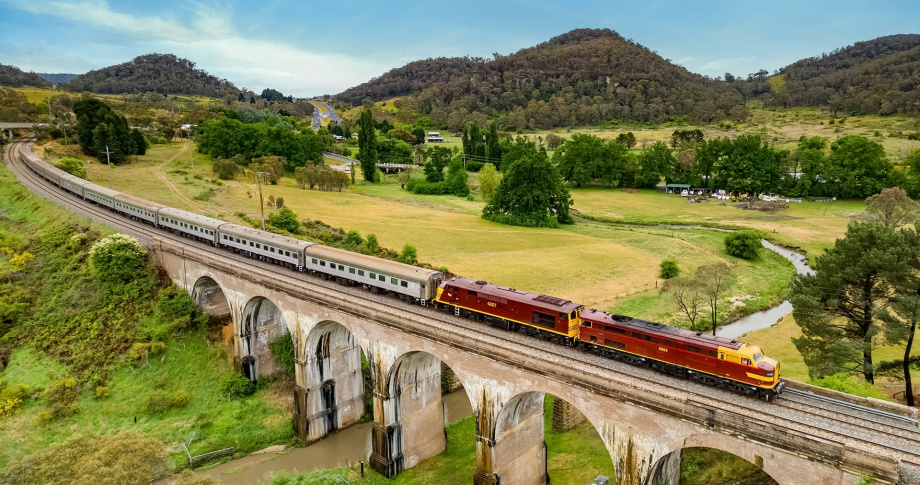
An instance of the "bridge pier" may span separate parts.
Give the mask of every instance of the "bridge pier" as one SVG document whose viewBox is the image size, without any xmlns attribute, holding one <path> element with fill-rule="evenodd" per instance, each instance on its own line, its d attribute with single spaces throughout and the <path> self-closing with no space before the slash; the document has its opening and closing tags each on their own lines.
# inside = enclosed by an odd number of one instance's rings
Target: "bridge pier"
<svg viewBox="0 0 920 485">
<path fill-rule="evenodd" d="M 477 440 L 476 444 L 477 462 L 474 480 L 474 485 L 515 484 L 545 484 L 549 482 L 547 471 L 547 451 L 544 439 L 544 402 L 545 394 L 541 392 L 527 392 L 516 396 L 504 404 L 493 422 L 494 411 L 490 408 L 495 401 L 487 395 L 488 389 L 483 389 L 484 398 L 477 412 Z"/>
<path fill-rule="evenodd" d="M 296 434 L 307 443 L 319 440 L 329 434 L 359 422 L 364 411 L 364 383 L 361 365 L 361 349 L 350 331 L 337 322 L 327 321 L 318 324 L 309 332 L 295 368 L 294 410 L 293 427 Z"/>
<path fill-rule="evenodd" d="M 390 478 L 443 451 L 446 446 L 446 441 L 441 393 L 441 360 L 426 352 L 410 352 L 400 357 L 390 366 L 385 365 L 384 359 L 377 357 L 371 360 L 375 375 L 374 406 L 374 426 L 372 432 L 372 444 L 371 465 L 374 470 Z"/>
</svg>

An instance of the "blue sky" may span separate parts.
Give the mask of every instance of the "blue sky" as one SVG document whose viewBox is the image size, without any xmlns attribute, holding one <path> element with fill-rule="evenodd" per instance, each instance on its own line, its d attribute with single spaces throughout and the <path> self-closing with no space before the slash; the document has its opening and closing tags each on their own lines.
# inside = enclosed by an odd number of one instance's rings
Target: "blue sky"
<svg viewBox="0 0 920 485">
<path fill-rule="evenodd" d="M 897 33 L 920 33 L 920 3 L 916 1 L 785 1 L 760 2 L 726 1 L 509 1 L 419 2 L 311 1 L 307 2 L 259 1 L 121 1 L 87 0 L 75 2 L 30 0 L 0 0 L 0 63 L 40 72 L 83 72 L 126 61 L 149 52 L 172 53 L 189 59 L 208 72 L 258 92 L 268 86 L 296 96 L 334 94 L 411 61 L 428 57 L 468 55 L 490 57 L 493 52 L 508 54 L 576 28 L 610 28 L 692 71 L 716 77 L 728 72 L 743 76 L 762 68 L 772 71 L 790 63 L 863 40 Z"/>
</svg>

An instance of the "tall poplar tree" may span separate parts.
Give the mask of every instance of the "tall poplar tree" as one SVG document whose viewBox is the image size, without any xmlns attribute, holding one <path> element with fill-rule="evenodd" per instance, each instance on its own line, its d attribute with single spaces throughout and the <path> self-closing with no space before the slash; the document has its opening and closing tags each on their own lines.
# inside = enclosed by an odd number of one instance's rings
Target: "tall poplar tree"
<svg viewBox="0 0 920 485">
<path fill-rule="evenodd" d="M 373 183 L 376 170 L 377 159 L 378 159 L 377 149 L 376 126 L 370 109 L 365 109 L 361 115 L 358 124 L 358 142 L 359 150 L 358 159 L 360 163 L 365 180 Z"/>
</svg>

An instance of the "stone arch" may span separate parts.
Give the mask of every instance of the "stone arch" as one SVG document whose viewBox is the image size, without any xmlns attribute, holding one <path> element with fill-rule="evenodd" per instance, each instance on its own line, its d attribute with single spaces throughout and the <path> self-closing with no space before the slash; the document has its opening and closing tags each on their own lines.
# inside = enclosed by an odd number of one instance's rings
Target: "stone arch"
<svg viewBox="0 0 920 485">
<path fill-rule="evenodd" d="M 192 290 L 191 295 L 192 300 L 196 303 L 203 313 L 218 317 L 225 317 L 230 315 L 231 311 L 228 299 L 222 287 L 216 280 L 209 276 L 201 276 L 195 283 Z"/>
<path fill-rule="evenodd" d="M 754 467 L 759 468 L 764 477 L 771 480 L 775 483 L 788 483 L 780 478 L 783 474 L 783 469 L 789 469 L 788 465 L 778 469 L 774 463 L 765 462 L 764 457 L 757 453 L 753 444 L 724 435 L 715 433 L 711 434 L 692 434 L 677 446 L 672 446 L 670 452 L 662 456 L 654 464 L 645 480 L 643 485 L 679 485 L 681 475 L 683 458 L 687 451 L 695 449 L 709 449 L 718 450 L 748 462 Z M 807 472 L 807 470 L 793 471 L 794 473 Z"/>
<path fill-rule="evenodd" d="M 395 360 L 386 375 L 383 392 L 379 388 L 375 394 L 375 424 L 373 437 L 374 453 L 372 457 L 372 464 L 376 470 L 385 475 L 391 477 L 443 451 L 446 446 L 445 417 L 442 396 L 442 361 L 437 357 L 425 351 L 411 351 L 403 354 Z"/>
<path fill-rule="evenodd" d="M 495 481 L 501 483 L 522 483 L 543 484 L 548 482 L 546 445 L 544 439 L 544 405 L 545 393 L 537 391 L 528 391 L 514 396 L 503 405 L 495 419 L 491 460 Z"/>
<path fill-rule="evenodd" d="M 239 356 L 239 370 L 252 381 L 256 381 L 258 377 L 271 374 L 283 370 L 283 366 L 276 361 L 269 348 L 269 344 L 278 338 L 289 333 L 285 320 L 279 308 L 271 301 L 264 297 L 258 296 L 249 300 L 244 307 L 239 328 L 240 349 Z"/>
<path fill-rule="evenodd" d="M 298 435 L 308 442 L 315 441 L 337 430 L 359 422 L 364 412 L 364 376 L 362 370 L 362 349 L 352 332 L 340 323 L 326 319 L 313 327 L 307 335 L 298 366 L 299 375 L 295 389 L 295 406 L 294 425 Z"/>
</svg>

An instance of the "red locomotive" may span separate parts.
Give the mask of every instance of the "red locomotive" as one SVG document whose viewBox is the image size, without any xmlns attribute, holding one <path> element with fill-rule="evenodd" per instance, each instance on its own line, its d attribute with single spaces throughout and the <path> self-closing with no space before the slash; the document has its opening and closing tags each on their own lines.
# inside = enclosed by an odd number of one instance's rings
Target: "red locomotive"
<svg viewBox="0 0 920 485">
<path fill-rule="evenodd" d="M 746 395 L 756 395 L 768 401 L 774 399 L 784 387 L 779 380 L 779 362 L 765 356 L 759 347 L 747 343 L 595 310 L 585 310 L 582 305 L 551 296 L 539 295 L 460 277 L 455 277 L 440 286 L 436 300 L 439 309 L 505 329 L 519 332 L 567 345 L 575 345 L 587 351 L 635 365 L 646 366 L 667 374 L 725 388 Z"/>
</svg>

